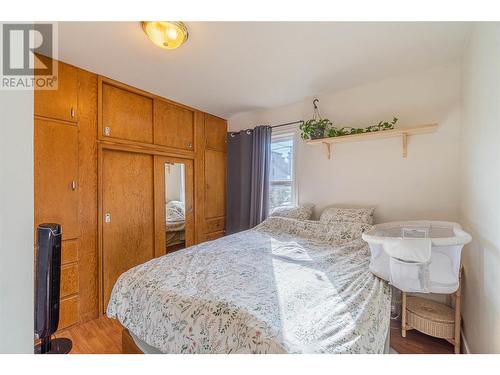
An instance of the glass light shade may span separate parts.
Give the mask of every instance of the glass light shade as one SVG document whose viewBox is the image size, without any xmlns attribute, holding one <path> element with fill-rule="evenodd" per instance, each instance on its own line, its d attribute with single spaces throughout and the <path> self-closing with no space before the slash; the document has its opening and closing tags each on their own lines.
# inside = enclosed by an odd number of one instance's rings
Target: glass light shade
<svg viewBox="0 0 500 375">
<path fill-rule="evenodd" d="M 158 47 L 166 49 L 176 49 L 188 40 L 188 32 L 186 27 L 182 22 L 166 21 L 142 21 L 142 28 L 150 40 Z"/>
</svg>

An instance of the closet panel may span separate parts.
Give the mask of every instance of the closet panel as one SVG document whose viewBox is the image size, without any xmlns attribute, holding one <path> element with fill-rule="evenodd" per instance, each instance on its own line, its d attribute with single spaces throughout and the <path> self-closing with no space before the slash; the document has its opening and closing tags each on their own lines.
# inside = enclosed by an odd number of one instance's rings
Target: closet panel
<svg viewBox="0 0 500 375">
<path fill-rule="evenodd" d="M 204 219 L 203 226 L 204 230 L 202 239 L 203 241 L 212 240 L 221 237 L 225 234 L 226 198 L 226 160 L 227 156 L 226 152 L 227 144 L 226 140 L 227 134 L 227 124 L 225 120 L 205 113 L 203 132 L 204 140 L 204 150 L 203 154 L 204 166 L 204 172 L 203 176 L 205 189 L 203 202 L 204 214 Z"/>
<path fill-rule="evenodd" d="M 170 103 L 162 100 L 154 100 L 154 143 L 160 145 L 182 150 L 190 151 L 194 151 L 194 111 Z"/>
<path fill-rule="evenodd" d="M 34 114 L 40 116 L 52 118 L 67 121 L 76 122 L 78 119 L 78 69 L 74 67 L 61 62 L 57 62 L 58 76 L 57 74 L 58 86 L 57 90 L 34 90 Z M 50 58 L 44 56 L 36 55 L 44 64 L 50 64 Z"/>
<path fill-rule="evenodd" d="M 53 222 L 61 224 L 63 240 L 78 238 L 80 234 L 78 219 L 78 185 L 78 126 L 61 122 L 36 118 L 34 122 L 34 187 L 35 229 L 41 223 Z"/>
<path fill-rule="evenodd" d="M 226 197 L 226 153 L 212 150 L 205 150 L 205 219 L 225 217 Z"/>
<path fill-rule="evenodd" d="M 103 312 L 105 311 L 113 287 L 118 277 L 124 272 L 137 265 L 152 259 L 154 255 L 154 199 L 153 176 L 153 155 L 122 151 L 104 150 L 102 156 L 102 262 Z"/>
<path fill-rule="evenodd" d="M 218 150 L 216 151 L 226 152 L 227 146 L 226 134 L 227 132 L 227 124 L 225 120 L 209 114 L 205 114 L 205 145 L 207 149 Z"/>
<path fill-rule="evenodd" d="M 195 112 L 195 151 L 194 164 L 195 178 L 194 176 L 195 184 L 195 243 L 197 244 L 205 241 L 205 171 L 204 173 L 205 166 L 204 162 L 205 148 L 205 137 L 204 133 L 205 123 L 205 114 L 201 112 Z"/>
<path fill-rule="evenodd" d="M 102 119 L 101 123 L 102 127 L 101 132 L 104 138 L 114 138 L 118 139 L 144 143 L 153 143 L 153 99 L 103 82 L 101 87 L 102 103 Z"/>
<path fill-rule="evenodd" d="M 97 75 L 78 69 L 79 82 L 78 95 L 79 102 L 78 111 L 79 165 L 79 223 L 81 236 L 78 242 L 79 278 L 79 312 L 81 322 L 96 318 L 98 314 L 97 246 L 97 219 L 98 215 L 97 206 L 97 139 L 98 129 L 97 125 L 98 83 Z"/>
</svg>

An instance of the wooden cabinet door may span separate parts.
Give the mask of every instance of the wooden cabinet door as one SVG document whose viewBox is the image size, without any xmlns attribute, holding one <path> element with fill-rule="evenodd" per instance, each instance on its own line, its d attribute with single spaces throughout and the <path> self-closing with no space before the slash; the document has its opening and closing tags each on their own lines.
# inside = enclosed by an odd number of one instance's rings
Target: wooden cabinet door
<svg viewBox="0 0 500 375">
<path fill-rule="evenodd" d="M 103 307 L 105 312 L 112 289 L 118 277 L 124 272 L 153 258 L 154 254 L 154 222 L 153 155 L 118 151 L 104 150 L 102 157 L 102 231 Z"/>
<path fill-rule="evenodd" d="M 205 120 L 205 129 L 206 148 L 209 149 L 225 152 L 227 147 L 227 125 L 226 121 L 220 118 L 207 114 L 206 113 Z"/>
<path fill-rule="evenodd" d="M 78 103 L 78 70 L 74 67 L 61 62 L 57 62 L 58 66 L 57 82 L 58 86 L 57 90 L 34 90 L 34 114 L 40 116 L 52 118 L 67 121 L 76 122 L 78 113 L 77 109 Z M 44 56 L 36 55 L 42 62 L 46 64 L 50 62 L 50 58 Z"/>
<path fill-rule="evenodd" d="M 78 188 L 76 184 L 78 180 L 78 129 L 76 125 L 69 125 L 65 123 L 47 120 L 35 119 L 34 125 L 34 185 L 35 231 L 38 224 L 50 222 L 62 224 L 62 236 L 63 240 L 76 238 L 80 235 L 78 219 Z"/>
<path fill-rule="evenodd" d="M 106 137 L 139 142 L 144 143 L 153 143 L 153 100 L 148 97 L 102 82 L 102 125 L 101 134 Z"/>
<path fill-rule="evenodd" d="M 154 100 L 154 143 L 160 145 L 178 149 L 192 151 L 194 148 L 194 111 L 189 110 L 179 106 L 160 100 Z"/>
<path fill-rule="evenodd" d="M 212 150 L 205 150 L 205 218 L 207 219 L 225 216 L 226 198 L 226 153 Z"/>
</svg>

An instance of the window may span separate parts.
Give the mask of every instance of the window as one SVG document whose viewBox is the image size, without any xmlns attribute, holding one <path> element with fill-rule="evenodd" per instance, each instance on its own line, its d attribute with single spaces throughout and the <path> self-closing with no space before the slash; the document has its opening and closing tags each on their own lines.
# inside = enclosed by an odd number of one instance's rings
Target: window
<svg viewBox="0 0 500 375">
<path fill-rule="evenodd" d="M 295 198 L 294 169 L 294 134 L 290 134 L 273 135 L 271 143 L 271 167 L 270 172 L 269 207 L 271 211 L 274 207 L 292 205 L 296 202 Z"/>
</svg>

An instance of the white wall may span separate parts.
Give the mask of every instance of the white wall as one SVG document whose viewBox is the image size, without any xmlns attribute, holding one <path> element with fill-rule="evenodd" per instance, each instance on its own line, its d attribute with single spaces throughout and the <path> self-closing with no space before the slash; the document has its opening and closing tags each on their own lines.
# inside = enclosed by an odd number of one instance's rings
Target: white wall
<svg viewBox="0 0 500 375">
<path fill-rule="evenodd" d="M 173 200 L 179 201 L 181 197 L 181 164 L 175 164 L 171 165 L 165 165 L 166 170 L 165 177 L 165 184 L 166 202 Z"/>
<path fill-rule="evenodd" d="M 392 120 L 393 114 L 400 119 L 398 127 L 430 123 L 439 123 L 438 133 L 409 137 L 408 159 L 402 159 L 401 139 L 397 138 L 333 145 L 331 160 L 327 160 L 323 147 L 310 147 L 302 141 L 298 142 L 297 166 L 299 203 L 311 202 L 316 204 L 316 216 L 329 204 L 346 204 L 376 206 L 376 222 L 405 219 L 430 219 L 459 220 L 459 186 L 460 92 L 460 63 L 449 64 L 424 71 L 371 83 L 327 95 L 318 96 L 323 117 L 327 117 L 336 124 L 362 127 L 376 123 L 381 120 Z M 240 114 L 229 119 L 229 128 L 234 131 L 262 124 L 275 124 L 311 118 L 312 114 L 311 98 L 288 106 L 263 111 Z"/>
<path fill-rule="evenodd" d="M 0 91 L 0 353 L 33 353 L 34 320 L 33 303 L 33 224 L 34 220 L 33 189 L 33 91 Z"/>
<path fill-rule="evenodd" d="M 465 269 L 463 318 L 464 322 L 464 332 L 469 350 L 474 353 L 500 353 L 500 24 L 496 23 L 486 24 L 482 23 L 476 28 L 473 34 L 464 60 L 463 77 L 463 127 L 461 147 L 462 182 L 461 203 L 461 218 L 466 230 L 472 234 L 473 241 L 464 251 L 464 265 Z"/>
</svg>

